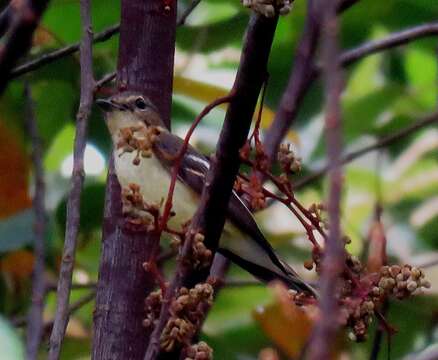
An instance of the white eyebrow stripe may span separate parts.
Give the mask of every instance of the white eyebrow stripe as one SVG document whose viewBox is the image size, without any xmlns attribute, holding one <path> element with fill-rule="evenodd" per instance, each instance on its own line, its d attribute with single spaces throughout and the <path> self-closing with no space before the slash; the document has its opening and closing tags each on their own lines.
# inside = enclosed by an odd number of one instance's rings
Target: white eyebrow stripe
<svg viewBox="0 0 438 360">
<path fill-rule="evenodd" d="M 206 160 L 200 157 L 194 156 L 196 155 L 189 154 L 188 157 L 189 158 L 198 163 L 204 165 L 208 170 L 210 166 L 210 163 Z"/>
</svg>

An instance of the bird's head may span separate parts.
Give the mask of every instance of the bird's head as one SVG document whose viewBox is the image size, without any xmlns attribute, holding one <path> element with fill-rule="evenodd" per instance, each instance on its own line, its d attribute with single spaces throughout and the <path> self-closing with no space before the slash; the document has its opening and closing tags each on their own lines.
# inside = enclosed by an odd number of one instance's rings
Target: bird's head
<svg viewBox="0 0 438 360">
<path fill-rule="evenodd" d="M 107 125 L 110 133 L 113 139 L 117 138 L 120 129 L 130 127 L 140 127 L 159 126 L 164 127 L 164 124 L 154 104 L 145 96 L 140 93 L 126 91 L 117 94 L 107 99 L 98 99 L 96 102 L 104 112 Z"/>
</svg>

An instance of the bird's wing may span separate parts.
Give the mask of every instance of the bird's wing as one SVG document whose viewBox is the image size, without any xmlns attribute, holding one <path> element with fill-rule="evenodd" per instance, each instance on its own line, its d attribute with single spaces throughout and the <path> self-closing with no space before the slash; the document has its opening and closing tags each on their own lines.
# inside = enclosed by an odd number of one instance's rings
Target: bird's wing
<svg viewBox="0 0 438 360">
<path fill-rule="evenodd" d="M 251 247 L 244 249 L 245 245 L 237 239 L 234 244 L 220 244 L 218 251 L 257 277 L 265 281 L 269 281 L 279 277 L 294 289 L 315 292 L 297 276 L 295 271 L 277 257 L 272 247 L 259 228 L 251 212 L 237 194 L 233 191 L 229 201 L 228 218 L 231 222 L 244 236 L 253 240 L 243 242 Z M 179 179 L 197 193 L 201 195 L 205 180 L 205 177 L 210 165 L 209 159 L 190 146 L 182 159 L 178 175 Z M 155 153 L 165 167 L 169 169 L 173 166 L 176 158 L 183 144 L 182 139 L 166 131 L 159 134 L 154 146 Z M 268 267 L 256 264 L 271 263 Z M 270 273 L 265 270 L 275 273 Z"/>
</svg>

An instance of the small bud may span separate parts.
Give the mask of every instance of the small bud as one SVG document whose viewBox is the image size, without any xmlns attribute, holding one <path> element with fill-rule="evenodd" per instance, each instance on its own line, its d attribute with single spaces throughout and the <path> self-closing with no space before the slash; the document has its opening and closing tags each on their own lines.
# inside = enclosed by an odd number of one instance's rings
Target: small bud
<svg viewBox="0 0 438 360">
<path fill-rule="evenodd" d="M 431 287 L 431 283 L 429 281 L 425 280 L 421 280 L 421 286 L 428 289 Z"/>
<path fill-rule="evenodd" d="M 406 287 L 408 291 L 412 293 L 413 292 L 417 289 L 417 283 L 414 281 L 408 281 Z"/>
<path fill-rule="evenodd" d="M 309 270 L 309 271 L 313 269 L 313 260 L 306 260 L 304 263 L 304 267 L 308 270 Z"/>
</svg>

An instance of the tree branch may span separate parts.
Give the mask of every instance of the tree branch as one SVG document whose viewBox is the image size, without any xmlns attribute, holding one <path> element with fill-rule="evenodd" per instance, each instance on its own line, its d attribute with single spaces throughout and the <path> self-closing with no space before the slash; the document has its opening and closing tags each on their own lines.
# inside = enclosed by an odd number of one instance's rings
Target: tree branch
<svg viewBox="0 0 438 360">
<path fill-rule="evenodd" d="M 286 88 L 276 112 L 274 119 L 266 134 L 264 142 L 266 153 L 271 164 L 275 161 L 275 159 L 278 147 L 291 125 L 295 118 L 304 95 L 313 81 L 314 58 L 320 31 L 320 9 L 317 5 L 317 0 L 308 0 L 307 4 L 307 15 L 304 30 L 295 53 L 293 69 Z"/>
<path fill-rule="evenodd" d="M 142 325 L 145 314 L 144 309 L 144 299 L 154 287 L 156 278 L 153 274 L 146 272 L 142 266 L 144 262 L 153 261 L 157 253 L 158 240 L 154 234 L 139 232 L 129 232 L 124 226 L 121 201 L 121 189 L 111 161 L 107 183 L 101 254 L 94 321 L 93 359 L 141 359 L 144 355 L 147 345 L 147 331 Z M 165 0 L 122 0 L 119 54 L 117 74 L 119 89 L 136 90 L 145 94 L 158 108 L 166 124 L 170 128 L 170 115 L 171 107 L 176 25 L 176 2 L 170 2 L 170 9 L 165 10 Z"/>
<path fill-rule="evenodd" d="M 317 19 L 316 9 L 312 17 L 308 16 L 305 29 L 295 56 L 295 65 L 285 92 L 279 106 L 274 120 L 265 137 L 265 142 L 266 151 L 272 163 L 275 159 L 277 148 L 295 119 L 304 96 L 310 87 L 320 74 L 322 70 L 321 65 L 315 64 L 313 58 L 316 45 Z M 438 22 L 431 22 L 431 23 L 420 25 L 393 33 L 380 40 L 368 42 L 352 49 L 344 51 L 339 58 L 342 67 L 347 67 L 369 55 L 388 50 L 398 46 L 402 46 L 411 42 L 426 37 L 438 35 Z M 313 23 L 313 26 L 308 30 L 309 23 Z M 311 12 L 310 8 L 307 12 Z"/>
<path fill-rule="evenodd" d="M 327 359 L 331 358 L 339 324 L 339 318 L 338 293 L 342 284 L 341 275 L 344 269 L 345 255 L 340 225 L 340 204 L 342 189 L 342 166 L 341 162 L 342 140 L 340 97 L 343 83 L 340 65 L 338 59 L 338 26 L 335 2 L 323 0 L 319 3 L 323 16 L 323 31 L 322 35 L 324 69 L 325 73 L 326 109 L 325 122 L 327 150 L 329 167 L 329 192 L 328 205 L 329 233 L 324 249 L 324 256 L 322 264 L 322 274 L 319 282 L 321 295 L 319 303 L 320 317 L 314 328 L 309 347 L 309 359 Z"/>
<path fill-rule="evenodd" d="M 373 144 L 364 147 L 358 150 L 350 152 L 342 157 L 342 164 L 346 164 L 353 161 L 358 158 L 369 153 L 369 152 L 381 149 L 408 137 L 417 131 L 431 125 L 438 125 L 438 112 L 435 112 L 412 124 L 380 139 Z M 322 168 L 305 177 L 294 182 L 294 189 L 299 189 L 312 183 L 324 176 L 329 171 L 329 166 L 327 165 Z"/>
<path fill-rule="evenodd" d="M 184 25 L 188 17 L 197 6 L 198 6 L 201 1 L 202 0 L 193 0 L 191 3 L 183 13 L 180 17 L 177 22 L 177 26 Z"/>
<path fill-rule="evenodd" d="M 285 92 L 284 92 L 272 123 L 266 134 L 264 142 L 265 150 L 271 165 L 275 160 L 278 147 L 290 127 L 295 119 L 302 101 L 310 86 L 316 78 L 315 69 L 315 55 L 320 33 L 321 21 L 321 10 L 316 0 L 308 0 L 307 15 L 303 33 L 300 39 L 294 58 L 294 65 Z M 360 0 L 339 0 L 337 3 L 337 11 L 341 13 Z"/>
<path fill-rule="evenodd" d="M 10 78 L 13 79 L 40 68 L 46 65 L 73 54 L 79 50 L 80 46 L 80 42 L 75 43 L 58 49 L 44 54 L 34 59 L 28 61 L 21 65 L 19 65 L 12 69 L 10 74 Z M 115 35 L 119 33 L 120 29 L 120 24 L 116 24 L 96 34 L 93 38 L 93 43 L 98 43 L 107 41 Z M 194 0 L 191 4 L 181 16 L 177 23 L 177 26 L 183 25 L 188 17 L 200 2 L 202 0 Z M 1 37 L 2 16 L 3 12 L 0 16 L 0 35 Z"/>
<path fill-rule="evenodd" d="M 73 44 L 44 54 L 21 65 L 16 66 L 10 73 L 10 78 L 13 79 L 21 76 L 27 73 L 38 69 L 46 65 L 56 61 L 72 54 L 80 50 L 81 41 Z M 118 24 L 111 26 L 101 32 L 97 33 L 93 38 L 92 43 L 98 43 L 103 42 L 109 40 L 111 37 L 119 32 L 119 25 Z"/>
<path fill-rule="evenodd" d="M 69 317 L 84 306 L 88 304 L 90 302 L 95 298 L 95 291 L 91 291 L 91 292 L 78 299 L 78 300 L 69 305 L 68 310 L 68 315 Z M 11 319 L 11 323 L 16 327 L 23 327 L 27 325 L 28 318 L 27 320 L 24 316 L 19 318 Z M 54 322 L 54 320 L 53 320 L 44 324 L 44 330 L 46 333 L 52 330 Z"/>
<path fill-rule="evenodd" d="M 81 90 L 79 107 L 76 118 L 76 133 L 74 142 L 73 165 L 73 169 L 71 181 L 71 190 L 68 198 L 66 228 L 65 239 L 57 292 L 57 305 L 53 328 L 50 339 L 49 360 L 55 360 L 59 359 L 62 343 L 69 318 L 68 306 L 72 282 L 72 275 L 74 266 L 77 241 L 79 231 L 80 217 L 80 202 L 81 194 L 84 178 L 84 169 L 83 162 L 89 118 L 93 101 L 94 87 L 94 82 L 92 64 L 92 43 L 93 39 L 90 8 L 90 0 L 81 0 L 82 39 L 80 49 L 81 81 Z"/>
<path fill-rule="evenodd" d="M 192 220 L 181 254 L 181 259 L 178 263 L 175 276 L 164 297 L 159 320 L 152 333 L 148 349 L 145 356 L 145 360 L 155 359 L 159 357 L 166 357 L 160 348 L 160 338 L 163 330 L 170 316 L 169 311 L 172 300 L 181 286 L 192 287 L 197 283 L 205 281 L 209 273 L 209 269 L 201 270 L 194 270 L 188 260 L 193 242 L 193 236 L 197 233 L 202 233 L 205 237 L 204 244 L 214 253 L 217 248 L 219 240 L 224 224 L 229 199 L 240 164 L 239 151 L 246 141 L 259 93 L 267 73 L 267 63 L 278 18 L 269 19 L 258 15 L 253 15 L 248 27 L 239 68 L 232 91 L 233 95 L 228 108 L 215 155 L 211 159 L 211 164 L 202 194 L 200 205 Z M 178 355 L 167 353 L 167 357 L 174 358 Z"/>
<path fill-rule="evenodd" d="M 45 207 L 45 189 L 42 146 L 34 111 L 34 105 L 28 84 L 27 84 L 25 89 L 26 107 L 26 124 L 32 145 L 32 160 L 34 171 L 34 181 L 35 185 L 33 203 L 33 207 L 35 215 L 34 234 L 34 246 L 35 262 L 33 274 L 31 306 L 28 316 L 28 326 L 26 334 L 27 343 L 26 346 L 27 359 L 36 359 L 43 332 L 43 315 L 46 283 L 45 276 L 45 236 L 47 220 L 47 213 Z"/>
<path fill-rule="evenodd" d="M 8 29 L 10 25 L 11 19 L 11 6 L 9 5 L 7 5 L 2 11 L 0 14 L 0 38 L 5 34 Z"/>
<path fill-rule="evenodd" d="M 0 46 L 0 94 L 2 94 L 8 84 L 10 72 L 16 63 L 30 48 L 33 34 L 37 26 L 41 16 L 47 6 L 48 0 L 30 0 L 26 1 L 17 1 L 10 5 L 8 10 L 9 16 L 10 26 L 5 37 L 4 41 Z"/>
<path fill-rule="evenodd" d="M 407 44 L 413 41 L 426 37 L 433 36 L 438 34 L 438 22 L 433 22 L 421 25 L 420 25 L 393 33 L 382 39 L 368 42 L 364 44 L 342 53 L 339 60 L 342 66 L 346 67 L 367 56 L 396 47 Z M 321 71 L 321 67 L 318 67 L 317 71 Z"/>
</svg>

